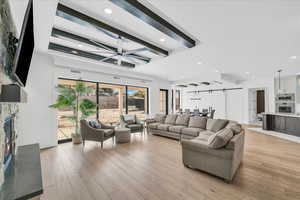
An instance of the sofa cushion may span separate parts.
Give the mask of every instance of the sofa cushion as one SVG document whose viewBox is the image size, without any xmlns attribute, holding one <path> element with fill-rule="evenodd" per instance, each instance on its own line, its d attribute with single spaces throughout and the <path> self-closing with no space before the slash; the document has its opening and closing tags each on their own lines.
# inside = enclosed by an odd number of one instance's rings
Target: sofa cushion
<svg viewBox="0 0 300 200">
<path fill-rule="evenodd" d="M 169 129 L 170 132 L 179 133 L 181 133 L 182 129 L 187 127 L 185 126 L 170 126 Z"/>
<path fill-rule="evenodd" d="M 158 125 L 160 125 L 160 123 L 152 123 L 147 126 L 151 129 L 157 129 Z"/>
<path fill-rule="evenodd" d="M 199 136 L 194 139 L 201 140 L 207 142 L 208 142 L 208 140 L 211 136 L 215 134 L 215 133 L 211 131 L 206 130 L 204 131 L 200 131 Z"/>
<path fill-rule="evenodd" d="M 190 117 L 189 121 L 189 125 L 187 126 L 191 127 L 196 128 L 206 129 L 207 118 L 206 117 L 194 116 L 192 117 Z"/>
<path fill-rule="evenodd" d="M 112 129 L 100 129 L 103 130 L 105 136 L 107 137 L 113 134 L 114 132 L 114 130 Z"/>
<path fill-rule="evenodd" d="M 189 140 L 183 139 L 181 142 L 182 147 L 190 150 L 198 152 L 203 153 L 214 156 L 229 160 L 233 158 L 233 152 L 234 151 L 223 148 L 223 149 L 210 149 L 207 142 L 195 139 Z"/>
<path fill-rule="evenodd" d="M 171 125 L 175 124 L 177 117 L 178 116 L 174 114 L 171 114 L 167 115 L 167 116 L 165 120 L 165 124 L 171 124 Z"/>
<path fill-rule="evenodd" d="M 206 129 L 214 132 L 217 132 L 222 129 L 225 128 L 226 124 L 227 126 L 228 120 L 218 119 L 207 119 L 207 124 Z"/>
<path fill-rule="evenodd" d="M 235 135 L 241 132 L 242 131 L 242 127 L 240 123 L 239 125 L 238 123 L 233 121 L 229 121 L 229 122 L 226 126 L 225 128 L 231 129 L 234 135 Z"/>
<path fill-rule="evenodd" d="M 196 137 L 198 136 L 200 131 L 204 131 L 203 129 L 197 128 L 193 128 L 189 127 L 187 128 L 183 128 L 181 132 L 182 134 Z"/>
<path fill-rule="evenodd" d="M 188 123 L 190 116 L 188 115 L 178 115 L 178 116 L 175 123 L 176 125 L 187 126 L 188 124 Z"/>
<path fill-rule="evenodd" d="M 230 140 L 233 136 L 234 135 L 232 130 L 226 128 L 219 131 L 213 135 L 208 139 L 208 144 L 210 148 L 216 149 L 224 147 Z"/>
<path fill-rule="evenodd" d="M 141 124 L 128 124 L 127 127 L 128 128 L 132 130 L 137 130 L 142 128 L 144 126 Z"/>
<path fill-rule="evenodd" d="M 159 124 L 157 127 L 158 130 L 168 131 L 168 128 L 173 125 L 167 124 Z"/>
<path fill-rule="evenodd" d="M 155 121 L 159 123 L 165 123 L 166 115 L 162 114 L 156 114 L 154 118 Z"/>
</svg>

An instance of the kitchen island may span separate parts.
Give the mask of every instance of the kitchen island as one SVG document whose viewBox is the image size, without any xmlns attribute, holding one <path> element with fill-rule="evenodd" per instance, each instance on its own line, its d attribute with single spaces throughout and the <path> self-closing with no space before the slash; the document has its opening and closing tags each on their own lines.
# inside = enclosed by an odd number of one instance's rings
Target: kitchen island
<svg viewBox="0 0 300 200">
<path fill-rule="evenodd" d="M 300 137 L 300 115 L 295 114 L 275 113 L 263 113 L 263 129 L 266 130 L 270 130 L 279 132 L 284 133 L 286 134 Z"/>
</svg>

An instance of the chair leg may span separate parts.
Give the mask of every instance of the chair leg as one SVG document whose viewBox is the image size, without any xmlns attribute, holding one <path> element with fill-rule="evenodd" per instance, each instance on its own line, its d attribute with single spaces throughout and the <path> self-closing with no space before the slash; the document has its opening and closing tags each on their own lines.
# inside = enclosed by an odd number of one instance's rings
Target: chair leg
<svg viewBox="0 0 300 200">
<path fill-rule="evenodd" d="M 101 141 L 101 149 L 103 149 L 103 141 Z"/>
</svg>

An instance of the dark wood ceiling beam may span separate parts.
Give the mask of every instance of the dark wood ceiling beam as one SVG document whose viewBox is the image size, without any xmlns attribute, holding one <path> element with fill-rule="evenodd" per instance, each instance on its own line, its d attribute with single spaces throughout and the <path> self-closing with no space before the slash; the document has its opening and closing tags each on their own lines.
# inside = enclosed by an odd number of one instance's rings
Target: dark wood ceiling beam
<svg viewBox="0 0 300 200">
<path fill-rule="evenodd" d="M 58 44 L 50 42 L 48 48 L 48 49 L 56 51 L 73 55 L 91 59 L 95 60 L 100 62 L 100 60 L 107 58 L 107 57 L 96 54 L 95 54 L 77 49 L 68 47 Z M 122 61 L 121 63 L 121 67 L 134 68 L 135 68 L 135 64 L 133 64 L 128 62 Z M 113 58 L 111 58 L 107 60 L 104 62 L 118 66 L 117 64 L 118 60 Z"/>
<path fill-rule="evenodd" d="M 51 35 L 54 37 L 63 37 L 68 38 L 72 40 L 79 41 L 79 42 L 94 46 L 98 48 L 105 49 L 99 45 L 96 44 L 98 43 L 100 44 L 107 48 L 116 53 L 118 52 L 118 50 L 117 48 L 110 45 L 105 44 L 101 42 L 93 40 L 77 35 L 73 34 L 74 33 L 67 32 L 63 30 L 61 30 L 57 28 L 53 28 L 52 31 Z M 148 63 L 152 60 L 150 58 L 136 54 L 129 54 L 135 56 L 136 58 L 137 59 L 147 63 Z M 94 42 L 91 41 L 96 41 Z"/>
<path fill-rule="evenodd" d="M 189 48 L 191 48 L 195 46 L 196 45 L 196 41 L 171 24 L 167 21 L 142 4 L 139 1 L 135 0 L 110 0 L 111 2 L 127 11 L 141 20 L 174 39 L 181 42 L 184 45 Z"/>
<path fill-rule="evenodd" d="M 127 33 L 123 31 L 105 23 L 95 19 L 91 17 L 79 12 L 60 3 L 58 3 L 57 11 L 63 12 L 67 14 L 78 18 L 89 23 L 94 26 L 101 28 L 125 38 L 132 41 L 140 44 L 148 48 L 152 51 L 153 51 L 162 56 L 167 56 L 169 55 L 168 51 L 165 50 L 148 42 Z"/>
</svg>

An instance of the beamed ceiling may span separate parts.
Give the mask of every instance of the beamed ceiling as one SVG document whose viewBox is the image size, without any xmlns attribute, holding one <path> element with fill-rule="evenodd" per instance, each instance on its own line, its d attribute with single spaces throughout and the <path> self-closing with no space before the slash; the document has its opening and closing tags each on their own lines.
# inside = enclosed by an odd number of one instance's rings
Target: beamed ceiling
<svg viewBox="0 0 300 200">
<path fill-rule="evenodd" d="M 108 1 L 103 1 L 103 6 L 100 10 L 101 13 L 106 8 L 114 8 L 113 13 L 104 17 L 95 16 L 91 11 L 91 13 L 77 5 L 73 4 L 68 4 L 58 3 L 55 19 L 50 38 L 49 49 L 54 51 L 99 61 L 101 63 L 130 68 L 135 68 L 136 65 L 143 65 L 155 60 L 161 59 L 168 56 L 173 51 L 184 48 L 191 48 L 196 45 L 196 41 L 162 17 L 138 1 L 130 0 L 110 0 Z M 119 24 L 115 22 L 119 20 L 117 19 L 125 16 L 128 17 L 128 23 Z M 148 39 L 147 34 L 153 35 L 153 31 L 159 37 Z M 142 29 L 137 30 L 134 26 L 137 22 Z"/>
</svg>

